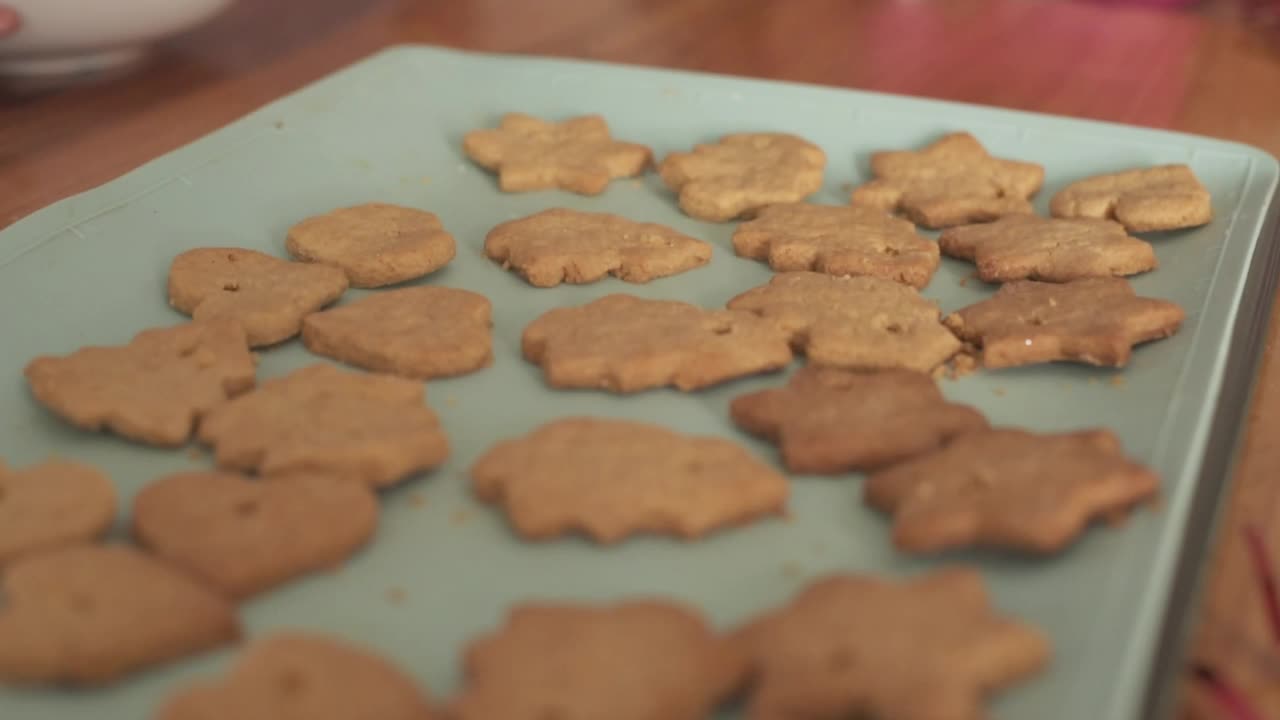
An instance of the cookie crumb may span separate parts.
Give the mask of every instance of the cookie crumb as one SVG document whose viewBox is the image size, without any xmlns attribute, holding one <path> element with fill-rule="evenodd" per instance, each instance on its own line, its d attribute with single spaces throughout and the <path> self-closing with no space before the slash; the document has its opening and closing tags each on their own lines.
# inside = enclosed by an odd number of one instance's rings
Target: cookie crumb
<svg viewBox="0 0 1280 720">
<path fill-rule="evenodd" d="M 948 379 L 954 380 L 976 372 L 980 365 L 977 357 L 969 348 L 965 348 L 955 355 L 948 366 L 946 375 Z"/>
<path fill-rule="evenodd" d="M 1121 374 L 1115 374 L 1110 377 L 1109 383 L 1114 387 L 1124 387 L 1126 383 L 1126 378 Z"/>
<path fill-rule="evenodd" d="M 789 579 L 797 579 L 803 576 L 804 572 L 804 569 L 802 565 L 793 561 L 789 561 L 782 564 L 782 574 Z"/>
<path fill-rule="evenodd" d="M 967 287 L 968 283 L 972 276 L 970 275 L 966 275 L 960 279 L 958 283 L 960 287 Z"/>
<path fill-rule="evenodd" d="M 431 177 L 423 177 L 421 180 L 422 185 L 427 186 L 425 185 L 430 185 L 431 181 Z"/>
<path fill-rule="evenodd" d="M 407 593 L 403 588 L 397 587 L 387 589 L 386 596 L 388 603 L 399 606 L 403 604 L 407 597 Z"/>
<path fill-rule="evenodd" d="M 278 120 L 273 123 L 273 127 L 278 130 L 283 130 L 286 124 L 282 121 Z"/>
<path fill-rule="evenodd" d="M 444 403 L 446 407 L 453 408 L 457 407 L 458 403 L 457 397 L 451 395 L 444 398 Z"/>
<path fill-rule="evenodd" d="M 190 446 L 186 451 L 187 458 L 192 461 L 199 461 L 203 459 L 204 455 L 200 447 L 194 446 Z"/>
<path fill-rule="evenodd" d="M 1091 385 L 1096 385 L 1100 384 L 1100 381 L 1095 377 L 1090 377 L 1087 382 Z"/>
<path fill-rule="evenodd" d="M 471 517 L 471 512 L 463 507 L 455 510 L 451 513 L 449 521 L 451 525 L 460 526 L 467 524 Z"/>
<path fill-rule="evenodd" d="M 417 508 L 422 508 L 427 506 L 428 504 L 426 497 L 417 492 L 408 494 L 408 501 L 411 506 Z"/>
<path fill-rule="evenodd" d="M 993 388 L 992 393 L 998 397 L 1002 397 L 1006 395 L 1006 389 L 998 387 L 997 388 Z"/>
</svg>

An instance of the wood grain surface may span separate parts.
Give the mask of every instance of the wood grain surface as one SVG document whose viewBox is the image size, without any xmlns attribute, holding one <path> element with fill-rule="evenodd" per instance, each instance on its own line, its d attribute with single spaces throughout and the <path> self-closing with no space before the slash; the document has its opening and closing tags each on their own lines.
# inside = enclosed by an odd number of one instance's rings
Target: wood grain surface
<svg viewBox="0 0 1280 720">
<path fill-rule="evenodd" d="M 100 184 L 384 46 L 420 42 L 486 51 L 528 53 L 707 71 L 893 92 L 1182 130 L 1251 143 L 1280 156 L 1280 36 L 1260 24 L 1104 2 L 1080 3 L 1046 0 L 243 0 L 211 24 L 159 46 L 146 66 L 126 77 L 33 97 L 0 95 L 0 228 L 52 202 Z M 1276 325 L 1273 319 L 1225 522 L 1221 526 L 1196 634 L 1195 657 L 1216 667 L 1256 703 L 1263 717 L 1280 717 L 1280 653 L 1269 634 L 1240 529 L 1254 523 L 1280 548 L 1280 438 L 1280 364 L 1275 357 Z M 1188 683 L 1182 708 L 1185 717 L 1225 718 L 1196 683 Z"/>
</svg>

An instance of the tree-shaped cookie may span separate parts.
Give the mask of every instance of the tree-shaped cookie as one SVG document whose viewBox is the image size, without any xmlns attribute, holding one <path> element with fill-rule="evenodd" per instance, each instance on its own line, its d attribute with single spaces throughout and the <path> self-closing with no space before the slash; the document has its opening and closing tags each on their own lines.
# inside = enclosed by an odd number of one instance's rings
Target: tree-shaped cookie
<svg viewBox="0 0 1280 720">
<path fill-rule="evenodd" d="M 498 174 L 499 186 L 504 192 L 521 192 L 557 188 L 585 195 L 601 194 L 612 179 L 640 175 L 651 162 L 652 154 L 647 146 L 614 140 L 603 117 L 596 115 L 579 116 L 559 122 L 551 122 L 520 113 L 510 113 L 503 116 L 498 128 L 474 130 L 465 135 L 463 146 L 466 153 L 477 164 Z"/>
<path fill-rule="evenodd" d="M 668 385 L 687 391 L 714 385 L 731 379 L 782 368 L 792 361 L 787 332 L 747 312 L 706 309 L 678 301 L 644 299 L 615 293 L 582 306 L 553 309 L 526 326 L 521 340 L 525 359 L 542 367 L 547 383 L 556 388 L 596 388 L 624 394 Z"/>
<path fill-rule="evenodd" d="M 527 436 L 498 443 L 477 460 L 471 471 L 474 492 L 481 500 L 503 506 L 514 529 L 527 540 L 543 540 L 578 530 L 600 543 L 614 543 L 634 534 L 651 533 L 693 539 L 720 528 L 783 512 L 790 488 L 785 477 L 735 443 L 723 439 L 682 435 L 658 426 L 622 420 L 571 418 L 548 423 Z"/>
<path fill-rule="evenodd" d="M 662 225 L 638 222 L 611 213 L 593 213 L 563 208 L 555 208 L 497 225 L 486 236 L 484 251 L 486 256 L 519 274 L 535 287 L 554 287 L 561 283 L 582 284 L 592 283 L 610 275 L 631 283 L 645 283 L 658 278 L 677 274 L 706 264 L 712 257 L 712 245 Z"/>
<path fill-rule="evenodd" d="M 371 288 L 387 286 L 426 276 L 447 265 L 456 255 L 456 242 L 435 214 L 422 210 L 383 203 L 368 203 L 363 205 L 341 208 L 305 219 L 289 229 L 285 246 L 290 255 L 299 260 L 337 267 L 345 272 L 352 287 Z"/>
<path fill-rule="evenodd" d="M 224 319 L 142 331 L 124 346 L 82 348 L 67 356 L 41 356 L 29 362 L 24 372 L 34 398 L 64 420 L 85 430 L 106 430 L 142 443 L 161 446 L 180 446 L 188 440 L 197 421 L 226 400 L 253 387 L 256 371 L 244 331 L 237 322 Z"/>
<path fill-rule="evenodd" d="M 939 264 L 939 249 L 937 244 L 919 235 L 911 222 L 889 215 L 881 209 L 857 206 L 835 206 L 804 203 L 783 203 L 762 208 L 752 220 L 742 223 L 733 233 L 733 245 L 738 256 L 764 261 L 775 271 L 815 271 L 838 276 L 870 276 L 896 281 L 918 288 L 926 286 Z"/>
<path fill-rule="evenodd" d="M 671 603 L 655 601 L 630 601 L 607 606 L 528 604 L 514 607 L 502 628 L 475 640 L 466 650 L 463 688 L 450 707 L 449 717 L 459 720 L 703 720 L 742 683 L 745 667 L 744 659 L 693 610 Z"/>
<path fill-rule="evenodd" d="M 809 365 L 797 372 L 785 387 L 754 392 L 736 397 L 729 406 L 732 419 L 743 429 L 777 444 L 789 471 L 799 473 L 834 473 L 873 469 L 933 450 L 963 433 L 984 430 L 989 426 L 981 413 L 971 407 L 947 402 L 933 379 L 923 373 L 901 370 L 861 373 Z"/>
<path fill-rule="evenodd" d="M 1158 263 L 1151 244 L 1127 234 L 1122 226 L 1112 221 L 1087 218 L 1073 219 L 1048 219 L 1030 215 L 1008 216 L 992 223 L 954 227 L 943 232 L 937 241 L 941 251 L 949 256 L 972 261 L 981 279 L 987 282 L 1004 282 L 1023 279 L 1063 282 L 1093 277 L 1129 276 L 1155 269 Z"/>
<path fill-rule="evenodd" d="M 171 263 L 168 279 L 168 293 L 170 306 L 198 320 L 229 319 L 237 321 L 245 330 L 251 347 L 267 346 L 287 340 L 298 333 L 304 317 L 335 301 L 348 287 L 347 276 L 341 269 L 324 265 L 292 262 L 251 250 L 239 248 L 198 248 L 179 254 Z"/>
<path fill-rule="evenodd" d="M 961 343 L 941 322 L 938 306 L 907 285 L 874 277 L 838 277 L 812 272 L 794 272 L 775 275 L 767 284 L 744 292 L 729 301 L 728 308 L 755 314 L 786 332 L 794 346 L 816 364 L 857 369 L 881 369 L 900 368 L 927 372 L 946 361 L 961 348 Z"/>
<path fill-rule="evenodd" d="M 902 720 L 984 720 L 986 696 L 1017 683 L 1040 671 L 1051 659 L 1048 638 L 1036 628 L 996 612 L 978 573 L 969 569 L 946 569 L 902 581 L 862 575 L 836 575 L 811 583 L 788 604 L 749 623 L 736 634 L 736 642 L 751 658 L 752 683 L 748 704 L 748 717 L 762 720 L 788 718 L 866 718 Z"/>
<path fill-rule="evenodd" d="M 1067 218 L 1080 217 L 1113 219 L 1132 232 L 1171 230 L 1205 225 L 1213 219 L 1213 212 L 1210 194 L 1187 165 L 1166 165 L 1094 176 L 1069 184 L 1052 198 L 1050 208 L 1055 217 Z"/>
<path fill-rule="evenodd" d="M 781 133 L 741 133 L 727 135 L 714 144 L 701 144 L 686 152 L 673 152 L 665 157 L 658 169 L 666 185 L 679 194 L 679 206 L 689 216 L 710 221 L 726 221 L 752 214 L 767 205 L 800 201 L 821 189 L 826 162 L 826 155 L 818 146 L 797 136 Z"/>
<path fill-rule="evenodd" d="M 872 154 L 871 168 L 876 179 L 854 189 L 851 195 L 851 203 L 901 212 L 917 224 L 932 229 L 994 220 L 1008 215 L 1032 213 L 1029 200 L 1043 185 L 1044 169 L 1036 164 L 992 157 L 977 139 L 968 133 L 960 132 L 947 135 L 918 151 L 883 151 Z"/>
<path fill-rule="evenodd" d="M 1051 553 L 1066 547 L 1096 519 L 1117 517 L 1158 493 L 1159 479 L 1155 473 L 1125 456 L 1118 438 L 1108 430 L 1090 430 L 1059 434 L 1036 434 L 1020 430 L 1001 429 L 962 435 L 944 448 L 888 468 L 870 476 L 864 485 L 866 503 L 893 516 L 893 540 L 898 547 L 909 552 L 934 552 L 969 546 L 996 547 L 1036 553 Z"/>
<path fill-rule="evenodd" d="M 1133 345 L 1170 336 L 1177 331 L 1186 315 L 1178 305 L 1168 301 L 1137 296 L 1130 284 L 1122 278 L 1096 278 L 1057 284 L 1027 280 L 1007 283 L 992 297 L 949 315 L 944 322 L 962 339 L 982 348 L 982 363 L 990 369 L 1057 361 L 1069 361 L 1094 365 L 1121 367 L 1128 363 Z"/>
<path fill-rule="evenodd" d="M 106 534 L 115 519 L 117 502 L 115 489 L 109 478 L 95 468 L 81 463 L 62 460 L 50 460 L 18 470 L 9 469 L 0 458 L 0 567 L 25 555 L 65 546 L 90 542 Z"/>
</svg>

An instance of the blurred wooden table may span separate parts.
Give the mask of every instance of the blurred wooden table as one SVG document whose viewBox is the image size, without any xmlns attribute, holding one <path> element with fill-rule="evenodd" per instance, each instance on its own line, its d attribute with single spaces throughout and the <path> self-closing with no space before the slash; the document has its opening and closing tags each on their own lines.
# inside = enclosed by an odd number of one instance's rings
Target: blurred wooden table
<svg viewBox="0 0 1280 720">
<path fill-rule="evenodd" d="M 246 0 L 214 23 L 162 46 L 147 69 L 118 81 L 25 100 L 0 98 L 0 227 L 72 193 L 93 187 L 385 45 L 422 42 L 489 51 L 526 52 L 719 72 L 920 95 L 1190 131 L 1252 143 L 1280 156 L 1280 41 L 1261 32 L 1191 15 L 1100 5 L 1022 0 L 862 0 Z M 1270 644 L 1238 529 L 1248 521 L 1260 524 L 1280 547 L 1280 442 L 1267 442 L 1280 434 L 1280 365 L 1274 356 L 1274 321 L 1229 513 L 1218 545 L 1197 643 L 1197 655 L 1217 664 L 1272 716 L 1280 716 L 1280 660 Z M 1193 688 L 1185 705 L 1191 715 L 1209 718 L 1202 694 Z"/>
</svg>

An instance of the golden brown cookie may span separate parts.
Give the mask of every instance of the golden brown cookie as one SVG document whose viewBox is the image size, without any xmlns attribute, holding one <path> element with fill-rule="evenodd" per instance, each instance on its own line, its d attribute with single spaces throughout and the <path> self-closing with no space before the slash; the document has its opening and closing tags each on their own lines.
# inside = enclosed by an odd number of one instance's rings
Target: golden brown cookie
<svg viewBox="0 0 1280 720">
<path fill-rule="evenodd" d="M 949 315 L 944 321 L 961 339 L 981 347 L 983 364 L 990 369 L 1057 361 L 1069 361 L 1094 365 L 1121 367 L 1127 364 L 1134 345 L 1171 336 L 1177 331 L 1186 315 L 1178 305 L 1168 301 L 1137 296 L 1129 283 L 1121 278 L 1097 278 L 1058 284 L 1025 280 L 1004 284 L 994 296 Z"/>
<path fill-rule="evenodd" d="M 645 299 L 614 293 L 582 306 L 552 309 L 526 326 L 522 338 L 523 355 L 529 361 L 542 366 L 547 383 L 556 388 L 598 388 L 624 394 L 668 385 L 688 392 L 752 374 L 776 370 L 789 364 L 792 358 L 787 333 L 747 312 L 707 310 L 684 302 Z"/>
<path fill-rule="evenodd" d="M 7 566 L 1 579 L 5 604 L 0 607 L 0 681 L 28 684 L 69 683 L 79 685 L 106 684 L 141 669 L 210 650 L 238 639 L 240 627 L 231 603 L 169 566 L 127 546 L 85 546 L 69 547 L 28 556 Z"/>
<path fill-rule="evenodd" d="M 510 113 L 503 116 L 498 128 L 475 130 L 466 134 L 463 145 L 466 154 L 479 165 L 498 174 L 500 189 L 506 192 L 522 192 L 557 188 L 585 195 L 601 194 L 612 179 L 640 175 L 650 164 L 653 155 L 647 146 L 612 139 L 606 120 L 598 115 L 579 116 L 560 122 L 550 122 L 520 113 Z"/>
<path fill-rule="evenodd" d="M 982 414 L 972 407 L 947 402 L 933 379 L 924 373 L 901 370 L 860 373 L 809 365 L 799 370 L 785 387 L 759 391 L 735 397 L 730 406 L 731 417 L 739 427 L 778 445 L 790 472 L 831 474 L 874 469 L 936 449 L 962 434 L 986 429 L 988 425 Z"/>
<path fill-rule="evenodd" d="M 684 212 L 693 217 L 711 221 L 726 221 L 752 214 L 767 205 L 800 201 L 821 189 L 827 157 L 821 148 L 795 135 L 779 133 L 739 133 L 724 136 L 717 143 L 696 145 L 691 151 L 670 153 L 657 168 L 668 187 L 679 194 L 679 205 Z"/>
<path fill-rule="evenodd" d="M 891 580 L 862 575 L 836 575 L 811 583 L 786 606 L 755 619 L 737 633 L 736 642 L 751 657 L 753 682 L 746 715 L 754 720 L 865 718 L 904 720 L 984 720 L 986 697 L 1029 678 L 1049 663 L 1051 651 L 1047 637 L 1035 627 L 997 613 L 978 573 L 969 568 L 943 569 L 906 580 Z"/>
<path fill-rule="evenodd" d="M 433 286 L 419 286 L 392 290 L 370 295 L 352 303 L 308 316 L 303 325 L 303 341 L 311 352 L 363 368 L 421 380 L 465 374 L 492 364 L 491 331 L 491 303 L 484 296 L 465 290 Z"/>
<path fill-rule="evenodd" d="M 223 678 L 194 684 L 176 693 L 161 705 L 155 720 L 432 720 L 440 717 L 431 710 L 429 697 L 413 678 L 384 659 L 368 651 L 327 636 L 297 631 L 276 631 L 249 644 Z"/>
<path fill-rule="evenodd" d="M 1122 226 L 1111 221 L 1086 218 L 1074 219 L 1048 219 L 1030 215 L 1007 216 L 992 223 L 953 227 L 943 232 L 937 241 L 941 251 L 949 256 L 972 261 L 980 279 L 992 283 L 1024 279 L 1063 282 L 1093 277 L 1129 276 L 1155 269 L 1159 265 L 1151 244 L 1127 234 Z"/>
<path fill-rule="evenodd" d="M 1068 185 L 1051 199 L 1050 209 L 1053 216 L 1063 218 L 1103 218 L 1116 220 L 1131 232 L 1140 232 L 1178 229 L 1205 225 L 1213 219 L 1213 212 L 1210 194 L 1187 165 L 1167 165 L 1094 176 Z"/>
<path fill-rule="evenodd" d="M 285 261 L 253 250 L 223 247 L 194 249 L 180 254 L 171 263 L 168 279 L 168 293 L 170 306 L 198 320 L 230 319 L 238 322 L 245 330 L 251 347 L 268 346 L 287 340 L 299 332 L 303 317 L 337 300 L 349 286 L 343 270 L 329 266 Z"/>
<path fill-rule="evenodd" d="M 455 257 L 456 241 L 444 228 L 436 214 L 411 208 L 382 203 L 370 203 L 336 210 L 304 220 L 289 229 L 286 245 L 289 254 L 299 260 L 338 267 L 345 272 L 352 287 L 363 288 L 381 287 L 423 277 L 442 268 Z"/>
<path fill-rule="evenodd" d="M 1159 479 L 1153 471 L 1125 457 L 1118 438 L 1108 430 L 1090 430 L 1059 434 L 1035 434 L 1019 430 L 999 429 L 962 435 L 943 448 L 872 474 L 864 485 L 866 503 L 893 516 L 893 536 L 896 546 L 908 552 L 934 552 L 969 546 L 997 547 L 1037 553 L 1051 553 L 1066 547 L 1095 519 L 1116 517 L 1158 493 Z"/>
<path fill-rule="evenodd" d="M 133 536 L 139 544 L 233 598 L 244 599 L 302 575 L 338 566 L 372 538 L 378 519 L 377 499 L 366 483 L 342 477 L 302 473 L 256 481 L 230 472 L 187 472 L 166 476 L 150 483 L 135 496 L 132 516 Z"/>
<path fill-rule="evenodd" d="M 898 368 L 927 372 L 944 362 L 960 349 L 961 344 L 941 322 L 937 305 L 919 294 L 915 289 L 893 281 L 872 277 L 838 277 L 812 272 L 778 273 L 766 284 L 744 292 L 729 301 L 728 309 L 756 314 L 786 332 L 797 351 L 805 353 L 811 362 L 822 365 L 868 370 Z"/>
<path fill-rule="evenodd" d="M 656 425 L 619 420 L 588 418 L 570 418 L 549 423 L 524 437 L 500 442 L 478 459 L 471 471 L 473 489 L 480 500 L 503 506 L 514 529 L 527 540 L 543 540 L 579 530 L 600 543 L 614 543 L 636 533 L 653 533 L 695 539 L 713 531 L 784 511 L 789 489 L 786 478 L 734 442 L 718 438 L 681 435 Z"/>
<path fill-rule="evenodd" d="M 42 356 L 31 361 L 23 371 L 35 399 L 71 425 L 90 431 L 109 431 L 141 443 L 163 446 L 179 446 L 188 440 L 198 420 L 220 404 L 254 386 L 256 370 L 243 328 L 235 321 L 219 320 L 146 330 L 136 335 L 126 346 L 86 347 L 65 356 Z"/>
<path fill-rule="evenodd" d="M 658 278 L 677 274 L 707 264 L 712 256 L 712 245 L 659 224 L 637 222 L 614 214 L 585 212 L 562 208 L 555 208 L 497 225 L 489 232 L 485 241 L 486 256 L 515 271 L 535 287 L 553 287 L 562 283 L 581 284 L 593 283 L 609 275 L 634 283 L 645 283 Z"/>
<path fill-rule="evenodd" d="M 263 383 L 259 389 L 223 406 L 206 416 L 199 429 L 199 440 L 216 448 L 216 461 L 222 468 L 258 472 L 264 475 L 298 472 L 311 472 L 357 478 L 376 488 L 391 485 L 414 473 L 436 467 L 446 459 L 450 448 L 437 418 L 425 402 L 422 383 L 392 376 L 342 371 L 326 364 L 315 364 Z"/>
<path fill-rule="evenodd" d="M 1040 165 L 992 157 L 977 139 L 968 133 L 960 132 L 947 135 L 918 151 L 883 151 L 873 154 L 870 167 L 876 179 L 853 189 L 851 203 L 901 212 L 917 224 L 931 228 L 940 228 L 994 220 L 1009 215 L 1033 213 L 1029 200 L 1042 186 L 1045 172 Z"/>
<path fill-rule="evenodd" d="M 50 460 L 18 470 L 11 470 L 0 459 L 0 567 L 23 556 L 64 546 L 89 542 L 101 538 L 112 525 L 116 512 L 116 492 L 109 478 L 95 468 L 78 462 Z"/>
<path fill-rule="evenodd" d="M 711 629 L 698 613 L 675 604 L 656 601 L 631 601 L 605 606 L 530 604 L 518 606 L 509 613 L 504 628 L 474 641 L 465 652 L 464 687 L 449 709 L 453 720 L 704 720 L 744 681 L 744 659 Z"/>
<path fill-rule="evenodd" d="M 939 265 L 939 249 L 937 244 L 919 235 L 912 223 L 892 216 L 880 209 L 856 206 L 834 206 L 803 203 L 786 203 L 765 207 L 751 220 L 740 225 L 733 234 L 734 249 L 739 256 L 767 262 L 774 271 L 815 271 L 838 276 L 871 276 L 895 281 L 919 288 L 926 286 Z"/>
</svg>

